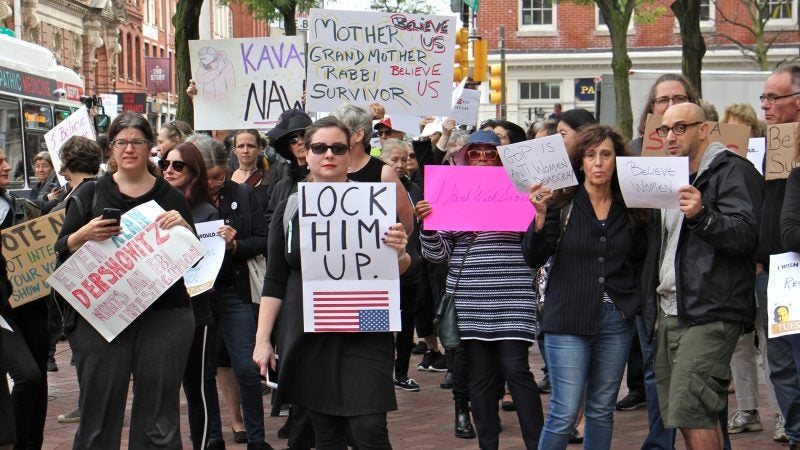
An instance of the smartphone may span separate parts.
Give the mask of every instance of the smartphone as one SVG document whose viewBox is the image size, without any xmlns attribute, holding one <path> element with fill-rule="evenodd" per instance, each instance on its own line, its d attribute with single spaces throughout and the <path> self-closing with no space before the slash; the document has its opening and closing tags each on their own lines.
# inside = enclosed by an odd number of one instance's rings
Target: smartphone
<svg viewBox="0 0 800 450">
<path fill-rule="evenodd" d="M 104 220 L 109 219 L 115 219 L 116 222 L 115 225 L 118 226 L 120 225 L 121 216 L 122 214 L 120 209 L 114 208 L 104 208 L 103 211 L 102 217 Z"/>
<path fill-rule="evenodd" d="M 267 364 L 267 370 L 266 383 L 270 388 L 277 389 L 278 387 L 278 374 L 277 370 L 272 369 L 271 365 Z M 276 369 L 278 366 L 278 355 L 275 356 L 276 362 Z"/>
</svg>

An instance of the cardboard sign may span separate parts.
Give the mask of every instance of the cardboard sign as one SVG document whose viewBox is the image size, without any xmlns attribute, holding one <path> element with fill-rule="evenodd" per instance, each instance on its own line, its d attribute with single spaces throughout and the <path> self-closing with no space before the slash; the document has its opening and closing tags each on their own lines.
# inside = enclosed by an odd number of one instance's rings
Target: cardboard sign
<svg viewBox="0 0 800 450">
<path fill-rule="evenodd" d="M 465 78 L 456 88 L 453 93 L 453 99 L 452 106 L 449 117 L 453 119 L 460 124 L 472 126 L 476 126 L 478 122 L 479 107 L 480 101 L 480 91 L 472 89 L 465 89 L 467 79 Z"/>
<path fill-rule="evenodd" d="M 330 111 L 345 102 L 365 106 L 375 102 L 381 103 L 389 114 L 426 115 L 447 115 L 451 108 L 451 101 L 456 24 L 455 17 L 401 13 L 363 12 L 322 9 L 311 9 L 309 16 L 308 47 L 308 109 L 312 111 Z"/>
<path fill-rule="evenodd" d="M 796 149 L 797 129 L 800 124 L 796 122 L 792 123 L 773 125 L 767 125 L 766 136 L 766 151 L 765 180 L 783 179 L 787 178 L 792 169 L 798 165 L 798 157 Z"/>
<path fill-rule="evenodd" d="M 729 150 L 733 151 L 743 157 L 746 157 L 750 133 L 750 127 L 743 125 L 723 123 L 708 121 L 709 129 L 709 142 L 722 142 Z M 665 145 L 666 138 L 661 138 L 655 130 L 661 126 L 662 116 L 654 114 L 649 114 L 646 123 L 641 156 L 669 156 L 666 150 Z"/>
<path fill-rule="evenodd" d="M 554 190 L 577 185 L 577 180 L 561 135 L 557 134 L 550 136 L 498 147 L 503 166 L 519 192 L 527 194 L 534 183 L 541 183 L 545 186 Z"/>
<path fill-rule="evenodd" d="M 96 140 L 93 122 L 89 116 L 86 106 L 85 104 L 45 134 L 45 142 L 50 155 L 55 173 L 62 187 L 66 184 L 66 180 L 60 173 L 61 161 L 59 155 L 59 151 L 64 142 L 73 136 L 82 136 L 92 140 Z"/>
<path fill-rule="evenodd" d="M 750 138 L 749 140 L 747 158 L 754 166 L 758 171 L 759 173 L 763 175 L 763 165 L 765 154 L 765 149 L 766 145 L 765 138 Z"/>
<path fill-rule="evenodd" d="M 47 279 L 48 283 L 106 339 L 110 342 L 176 282 L 203 256 L 205 250 L 193 232 L 181 226 L 176 226 L 166 230 L 160 228 L 155 221 L 156 217 L 164 211 L 154 200 L 136 207 L 123 215 L 121 221 L 122 233 L 104 241 L 89 241 L 74 253 Z"/>
<path fill-rule="evenodd" d="M 9 300 L 9 305 L 13 308 L 46 296 L 50 295 L 50 286 L 45 279 L 55 270 L 56 260 L 54 246 L 63 223 L 64 217 L 64 209 L 2 230 L 2 252 L 7 261 L 7 275 L 13 286 L 13 291 Z"/>
<path fill-rule="evenodd" d="M 184 282 L 186 286 L 188 294 L 193 297 L 207 291 L 212 288 L 223 262 L 225 251 L 225 240 L 216 234 L 219 228 L 224 225 L 224 220 L 218 220 L 194 224 L 200 243 L 205 247 L 205 252 L 201 261 L 196 265 L 188 269 L 184 275 Z"/>
<path fill-rule="evenodd" d="M 767 311 L 769 324 L 768 329 L 768 338 L 800 333 L 800 283 L 800 254 L 790 252 L 770 256 L 770 261 L 768 291 L 768 307 Z"/>
<path fill-rule="evenodd" d="M 189 41 L 192 75 L 197 85 L 198 92 L 194 99 L 195 129 L 201 130 L 254 128 L 259 129 L 273 128 L 280 114 L 289 109 L 303 109 L 302 97 L 306 70 L 304 44 L 301 36 L 203 40 Z"/>
<path fill-rule="evenodd" d="M 689 184 L 689 157 L 616 157 L 616 167 L 619 184 L 627 207 L 632 208 L 650 208 L 679 209 L 679 187 Z"/>
<path fill-rule="evenodd" d="M 427 230 L 471 231 L 526 231 L 535 215 L 535 210 L 527 196 L 519 193 L 502 167 L 443 166 L 427 165 L 424 169 L 424 192 L 432 207 L 432 213 L 424 219 L 423 227 Z"/>
<path fill-rule="evenodd" d="M 399 268 L 397 251 L 381 242 L 384 234 L 396 221 L 396 192 L 394 183 L 299 183 L 298 189 L 301 260 L 302 266 L 304 331 L 309 332 L 384 332 L 400 330 Z"/>
</svg>

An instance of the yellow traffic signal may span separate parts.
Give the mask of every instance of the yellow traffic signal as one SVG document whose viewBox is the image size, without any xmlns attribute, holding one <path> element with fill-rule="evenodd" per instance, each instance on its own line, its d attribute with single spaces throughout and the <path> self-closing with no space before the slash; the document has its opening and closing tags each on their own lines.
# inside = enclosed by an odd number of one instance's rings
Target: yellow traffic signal
<svg viewBox="0 0 800 450">
<path fill-rule="evenodd" d="M 456 36 L 455 60 L 454 79 L 455 82 L 461 82 L 462 79 L 468 76 L 469 53 L 468 48 L 469 47 L 468 36 L 469 32 L 467 27 L 462 27 L 457 31 Z"/>
<path fill-rule="evenodd" d="M 473 72 L 472 79 L 477 82 L 482 82 L 487 80 L 487 72 L 488 42 L 482 39 L 473 40 Z"/>
<path fill-rule="evenodd" d="M 490 81 L 490 104 L 501 104 L 502 102 L 504 84 L 502 74 L 502 68 L 501 64 L 492 64 L 490 67 L 491 76 Z"/>
</svg>

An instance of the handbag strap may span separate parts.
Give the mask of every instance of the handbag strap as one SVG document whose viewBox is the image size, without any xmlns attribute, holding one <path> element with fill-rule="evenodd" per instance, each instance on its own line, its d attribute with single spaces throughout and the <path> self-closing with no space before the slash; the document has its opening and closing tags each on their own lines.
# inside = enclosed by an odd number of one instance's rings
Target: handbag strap
<svg viewBox="0 0 800 450">
<path fill-rule="evenodd" d="M 456 292 L 465 263 L 466 259 L 471 248 L 473 244 L 477 238 L 477 233 L 473 233 L 473 237 L 468 246 L 466 250 L 462 259 L 458 273 L 456 279 L 452 296 L 455 298 Z"/>
<path fill-rule="evenodd" d="M 550 262 L 550 267 L 553 266 L 560 242 L 566 230 L 569 219 L 570 218 L 573 206 L 573 202 L 571 199 L 566 206 L 562 207 L 560 214 L 560 226 L 561 230 L 557 241 L 555 247 L 552 258 Z"/>
</svg>

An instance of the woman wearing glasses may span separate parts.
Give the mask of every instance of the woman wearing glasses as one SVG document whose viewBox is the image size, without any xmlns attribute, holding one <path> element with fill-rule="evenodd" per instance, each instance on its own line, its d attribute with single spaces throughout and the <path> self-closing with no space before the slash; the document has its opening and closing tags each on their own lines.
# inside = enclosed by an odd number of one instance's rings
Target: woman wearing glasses
<svg viewBox="0 0 800 450">
<path fill-rule="evenodd" d="M 195 332 L 183 377 L 183 389 L 186 397 L 189 420 L 190 436 L 194 450 L 224 448 L 216 383 L 216 330 L 212 316 L 210 304 L 211 293 L 205 292 L 192 298 L 192 306 L 195 318 Z M 159 163 L 164 179 L 171 185 L 183 193 L 191 209 L 193 219 L 196 224 L 220 219 L 219 211 L 211 205 L 205 166 L 202 156 L 196 146 L 190 143 L 181 143 L 164 152 Z"/>
<path fill-rule="evenodd" d="M 469 384 L 469 398 L 481 449 L 498 449 L 500 428 L 499 405 L 501 377 L 505 377 L 516 404 L 516 410 L 525 446 L 529 450 L 537 447 L 543 421 L 542 406 L 538 390 L 528 364 L 528 349 L 535 339 L 535 301 L 533 296 L 531 271 L 525 264 L 521 250 L 522 233 L 485 231 L 475 232 L 431 231 L 423 229 L 420 235 L 423 257 L 432 262 L 450 262 L 445 291 L 453 295 L 457 315 L 458 329 L 468 362 Z M 457 165 L 482 166 L 498 166 L 502 164 L 497 150 L 500 140 L 493 131 L 483 130 L 471 135 L 467 144 L 452 157 Z M 456 399 L 456 420 L 469 422 L 469 407 L 466 399 Z M 423 221 L 432 211 L 430 202 L 423 200 L 416 204 L 416 213 Z"/>
<path fill-rule="evenodd" d="M 267 228 L 261 207 L 252 188 L 244 184 L 238 184 L 226 178 L 229 167 L 229 154 L 222 143 L 204 135 L 195 135 L 190 141 L 198 148 L 204 160 L 212 204 L 219 212 L 225 223 L 218 231 L 218 235 L 226 241 L 226 248 L 223 263 L 214 285 L 214 296 L 211 303 L 217 325 L 223 340 L 238 387 L 248 450 L 272 449 L 265 441 L 264 416 L 261 381 L 258 370 L 251 359 L 255 342 L 256 321 L 254 305 L 252 298 L 247 260 L 265 252 L 267 245 Z"/>
<path fill-rule="evenodd" d="M 647 216 L 644 210 L 630 210 L 625 207 L 617 178 L 615 157 L 629 155 L 622 136 L 606 125 L 591 125 L 582 128 L 576 137 L 573 165 L 578 167 L 579 186 L 562 191 L 557 195 L 550 189 L 535 183 L 531 188 L 530 201 L 536 209 L 536 216 L 525 235 L 522 249 L 530 267 L 541 267 L 552 255 L 554 259 L 548 282 L 542 322 L 552 393 L 549 412 L 539 445 L 541 449 L 565 449 L 569 442 L 585 394 L 585 448 L 610 449 L 613 426 L 613 413 L 634 330 L 634 318 L 640 303 L 635 268 L 644 255 L 644 236 L 641 230 Z"/>
<path fill-rule="evenodd" d="M 386 413 L 397 408 L 392 380 L 394 353 L 393 334 L 384 332 L 354 333 L 303 333 L 302 284 L 299 233 L 286 233 L 283 219 L 287 202 L 282 202 L 278 207 L 271 225 L 267 274 L 262 295 L 257 341 L 253 359 L 264 375 L 268 366 L 277 367 L 272 340 L 274 327 L 280 356 L 278 401 L 308 408 L 316 437 L 316 449 L 345 449 L 348 433 L 352 436 L 354 447 L 366 449 L 391 449 L 388 434 Z M 326 117 L 308 126 L 305 137 L 311 182 L 346 182 L 350 160 L 349 129 L 333 117 Z M 408 239 L 399 222 L 386 231 L 384 243 L 397 251 L 400 274 L 408 268 L 411 258 L 404 250 Z M 291 218 L 291 227 L 299 230 L 299 218 L 296 211 Z"/>
<path fill-rule="evenodd" d="M 638 132 L 640 136 L 634 139 L 630 143 L 630 152 L 637 156 L 641 154 L 644 131 L 648 115 L 650 114 L 663 115 L 669 107 L 675 104 L 690 102 L 693 103 L 698 103 L 698 95 L 695 89 L 685 77 L 679 74 L 664 74 L 655 81 L 651 88 L 645 105 L 639 120 Z"/>
<path fill-rule="evenodd" d="M 110 343 L 87 322 L 78 316 L 76 328 L 68 335 L 75 359 L 80 387 L 79 407 L 82 413 L 74 444 L 75 448 L 119 449 L 130 378 L 134 381 L 133 401 L 130 422 L 129 444 L 130 448 L 181 448 L 179 405 L 180 386 L 194 329 L 194 318 L 183 281 L 179 279 Z M 59 259 L 63 262 L 88 241 L 102 241 L 119 234 L 122 230 L 113 219 L 102 219 L 103 208 L 115 208 L 124 212 L 154 199 L 166 212 L 155 219 L 163 230 L 178 226 L 193 229 L 192 215 L 184 196 L 161 178 L 153 176 L 148 170 L 149 152 L 155 137 L 150 125 L 142 115 L 124 111 L 110 124 L 109 136 L 118 171 L 91 183 L 84 183 L 73 195 L 68 205 L 62 229 L 55 247 Z M 80 203 L 74 201 L 74 197 L 80 198 Z"/>
</svg>

